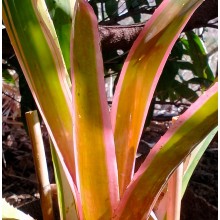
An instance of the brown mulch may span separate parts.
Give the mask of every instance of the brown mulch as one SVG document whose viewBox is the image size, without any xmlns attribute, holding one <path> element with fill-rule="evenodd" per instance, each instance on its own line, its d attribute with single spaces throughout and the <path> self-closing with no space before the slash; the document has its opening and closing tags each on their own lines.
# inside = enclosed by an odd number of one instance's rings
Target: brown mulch
<svg viewBox="0 0 220 220">
<path fill-rule="evenodd" d="M 3 127 L 2 150 L 3 148 L 2 157 L 2 197 L 6 199 L 12 206 L 18 207 L 29 202 L 39 199 L 38 184 L 37 178 L 35 174 L 35 169 L 33 160 L 31 143 L 27 133 L 24 128 L 22 123 L 15 122 L 10 124 L 3 123 Z M 51 183 L 54 183 L 54 176 L 51 158 L 48 145 L 46 142 L 46 153 L 49 172 L 49 176 Z M 44 141 L 46 138 L 43 132 Z"/>
<path fill-rule="evenodd" d="M 37 181 L 34 168 L 34 164 L 32 155 L 31 144 L 26 132 L 21 125 L 11 125 L 3 124 L 3 138 L 2 145 L 3 149 L 2 180 L 2 196 L 11 204 L 15 206 L 19 206 L 25 203 L 33 200 L 39 198 Z"/>
</svg>

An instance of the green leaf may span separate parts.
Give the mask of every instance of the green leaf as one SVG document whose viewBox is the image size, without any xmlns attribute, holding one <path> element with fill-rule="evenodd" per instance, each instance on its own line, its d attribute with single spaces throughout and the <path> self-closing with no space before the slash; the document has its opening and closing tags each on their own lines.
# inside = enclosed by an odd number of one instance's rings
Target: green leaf
<svg viewBox="0 0 220 220">
<path fill-rule="evenodd" d="M 76 0 L 61 0 L 63 1 L 57 0 L 46 0 L 47 5 L 55 28 L 59 43 L 65 63 L 67 69 L 69 74 L 70 74 L 70 36 L 71 32 L 72 18 L 74 10 Z"/>
<path fill-rule="evenodd" d="M 2 71 L 2 78 L 3 82 L 6 82 L 4 83 L 15 85 L 15 80 L 14 79 L 7 69 L 3 70 Z"/>
<path fill-rule="evenodd" d="M 71 112 L 71 93 L 69 87 L 67 73 L 59 46 L 54 28 L 44 1 L 30 0 L 19 1 L 13 0 L 3 0 L 3 20 L 10 38 L 12 44 L 29 86 L 45 123 L 48 131 L 56 148 L 56 150 L 61 152 L 69 172 L 75 181 L 75 175 L 73 147 L 72 117 Z"/>
<path fill-rule="evenodd" d="M 116 148 L 120 193 L 121 196 L 130 182 L 133 175 L 135 157 L 139 141 L 147 114 L 156 86 L 161 74 L 163 67 L 174 44 L 186 23 L 196 8 L 203 2 L 199 0 L 183 0 L 179 1 L 173 0 L 167 1 L 165 0 L 159 7 L 148 22 L 134 44 L 130 51 L 123 67 L 115 93 L 111 111 L 112 123 Z"/>
<path fill-rule="evenodd" d="M 73 220 L 77 220 L 82 219 L 82 208 L 81 206 L 79 194 L 74 183 L 72 182 L 71 178 L 68 178 L 65 173 L 64 168 L 65 170 L 65 165 L 61 163 L 56 151 L 54 147 L 52 142 L 50 141 L 51 152 L 52 156 L 54 170 L 55 176 L 58 195 L 58 202 L 59 206 L 60 218 L 62 220 L 66 220 L 70 219 Z"/>
<path fill-rule="evenodd" d="M 218 128 L 216 127 L 206 136 L 202 142 L 198 144 L 194 150 L 193 150 L 189 156 L 189 160 L 190 160 L 188 163 L 187 168 L 184 172 L 183 178 L 182 191 L 182 196 L 184 195 L 186 188 L 193 173 L 198 163 L 205 151 L 209 145 L 213 138 L 216 134 L 218 130 Z"/>
<path fill-rule="evenodd" d="M 178 97 L 184 98 L 191 102 L 195 101 L 198 97 L 197 93 L 191 89 L 189 88 L 187 84 L 181 83 L 179 81 L 175 80 L 175 84 L 174 89 L 177 94 L 177 98 Z"/>
<path fill-rule="evenodd" d="M 137 8 L 138 8 L 138 7 L 140 3 L 136 0 L 127 0 L 125 1 L 127 9 L 128 12 L 133 12 L 133 13 L 131 13 L 131 17 L 132 17 L 135 23 L 136 23 L 140 22 L 141 16 L 141 14 L 139 13 L 134 13 L 134 12 L 135 9 L 133 8 Z M 139 9 L 136 9 L 137 10 Z"/>
<path fill-rule="evenodd" d="M 191 57 L 193 64 L 194 70 L 194 74 L 198 76 L 209 80 L 213 82 L 214 80 L 214 75 L 211 69 L 209 64 L 209 60 L 207 55 L 205 47 L 202 41 L 193 31 L 188 31 L 190 32 L 186 32 L 186 34 L 188 41 L 188 46 L 189 54 Z"/>
<path fill-rule="evenodd" d="M 165 100 L 168 98 L 176 100 L 180 97 L 177 97 L 175 88 L 177 87 L 175 77 L 178 73 L 179 69 L 178 65 L 176 61 L 168 61 L 165 66 L 163 70 L 162 74 L 159 80 L 158 84 L 156 88 L 156 93 L 155 95 L 161 100 Z"/>
<path fill-rule="evenodd" d="M 106 2 L 105 0 L 105 6 L 106 12 L 109 18 L 113 17 L 111 16 L 117 17 L 118 15 L 118 1 L 116 0 L 110 0 L 112 1 L 107 0 Z"/>
<path fill-rule="evenodd" d="M 206 88 L 213 83 L 212 82 L 212 81 L 202 78 L 193 78 L 185 82 L 188 84 L 191 84 L 189 83 L 193 84 L 197 84 L 202 86 Z"/>
<path fill-rule="evenodd" d="M 189 62 L 185 61 L 179 61 L 178 63 L 177 61 L 177 65 L 178 65 L 180 69 L 185 70 L 189 70 L 193 71 L 193 64 Z"/>
</svg>

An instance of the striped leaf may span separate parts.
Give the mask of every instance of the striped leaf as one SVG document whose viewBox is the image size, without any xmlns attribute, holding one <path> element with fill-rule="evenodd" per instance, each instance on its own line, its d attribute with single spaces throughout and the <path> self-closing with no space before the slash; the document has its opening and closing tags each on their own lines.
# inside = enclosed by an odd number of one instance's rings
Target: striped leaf
<svg viewBox="0 0 220 220">
<path fill-rule="evenodd" d="M 66 176 L 65 171 L 64 171 L 66 168 L 65 164 L 61 163 L 58 156 L 53 144 L 50 142 L 52 157 L 55 176 L 58 198 L 59 209 L 60 219 L 63 220 L 81 220 L 82 218 L 82 209 L 79 194 L 77 189 L 70 176 Z"/>
<path fill-rule="evenodd" d="M 24 0 L 20 1 L 12 0 L 3 0 L 3 20 L 5 25 L 15 52 L 38 107 L 46 125 L 57 152 L 61 152 L 60 159 L 64 161 L 67 167 L 72 179 L 75 180 L 75 166 L 73 150 L 73 140 L 71 106 L 71 94 L 67 78 L 68 73 L 65 67 L 63 59 L 54 28 L 44 1 L 31 0 Z"/>
</svg>

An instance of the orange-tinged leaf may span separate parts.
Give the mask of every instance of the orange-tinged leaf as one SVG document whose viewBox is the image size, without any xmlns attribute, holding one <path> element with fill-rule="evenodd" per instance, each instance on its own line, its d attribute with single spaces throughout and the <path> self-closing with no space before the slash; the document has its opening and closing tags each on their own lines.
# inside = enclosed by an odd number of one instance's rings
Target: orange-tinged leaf
<svg viewBox="0 0 220 220">
<path fill-rule="evenodd" d="M 210 143 L 213 138 L 217 132 L 218 131 L 218 127 L 216 127 L 196 146 L 193 150 L 184 160 L 183 165 L 184 171 L 182 175 L 182 189 L 181 196 L 183 197 L 186 188 L 191 176 L 204 152 L 206 150 Z M 169 190 L 165 189 L 167 188 L 165 187 L 158 199 L 153 209 L 155 212 L 156 217 L 157 215 L 158 220 L 164 220 L 168 218 L 167 209 L 167 205 L 169 201 L 170 203 L 170 196 L 168 199 L 169 194 Z M 170 180 L 169 178 L 169 182 L 173 175 L 172 173 Z"/>
<path fill-rule="evenodd" d="M 99 43 L 99 38 L 97 26 L 97 21 L 90 5 L 83 0 L 79 0 L 73 24 L 71 43 L 71 53 L 72 57 L 71 61 L 73 97 L 74 116 L 74 143 L 76 160 L 77 164 L 76 171 L 77 184 L 81 197 L 84 218 L 92 220 L 103 219 L 110 219 L 114 208 L 118 200 L 118 190 L 117 173 L 113 134 L 110 119 L 105 92 L 103 63 Z"/>
<path fill-rule="evenodd" d="M 178 119 L 152 149 L 146 159 L 137 172 L 124 194 L 116 211 L 115 219 L 145 219 L 147 218 L 163 188 L 166 184 L 170 176 L 179 165 L 204 137 L 205 138 L 217 125 L 218 121 L 217 119 L 218 115 L 218 86 L 217 83 L 207 91 L 184 113 Z"/>
<path fill-rule="evenodd" d="M 135 156 L 147 113 L 159 78 L 166 60 L 173 46 L 181 31 L 192 14 L 202 1 L 203 0 L 164 0 L 148 22 L 132 47 L 123 67 L 116 90 L 113 101 L 111 116 L 115 142 L 119 180 L 120 194 L 121 196 L 130 182 L 134 172 L 134 166 Z"/>
</svg>

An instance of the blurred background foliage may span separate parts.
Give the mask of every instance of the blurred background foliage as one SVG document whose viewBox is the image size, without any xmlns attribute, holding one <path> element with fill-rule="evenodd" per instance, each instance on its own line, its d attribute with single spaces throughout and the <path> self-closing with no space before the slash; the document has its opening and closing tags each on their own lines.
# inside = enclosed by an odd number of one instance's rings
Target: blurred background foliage
<svg viewBox="0 0 220 220">
<path fill-rule="evenodd" d="M 211 85 L 217 76 L 217 35 L 216 29 L 206 27 L 187 31 L 182 33 L 174 46 L 166 64 L 156 90 L 152 104 L 152 112 L 156 103 L 174 103 L 174 105 L 184 102 L 188 104 L 196 100 L 201 93 L 203 91 Z M 150 17 L 162 0 L 90 0 L 89 2 L 93 8 L 98 19 L 99 25 L 108 27 L 121 26 L 127 27 L 130 26 L 143 25 Z M 5 29 L 3 30 L 3 70 L 2 74 L 3 80 L 3 105 L 4 103 L 4 98 L 9 97 L 21 103 L 21 117 L 22 119 L 25 111 L 36 109 L 32 96 L 23 75 L 22 71 L 14 54 L 13 50 L 10 51 L 11 46 L 9 45 L 7 35 Z M 114 91 L 122 66 L 129 51 L 124 51 L 120 49 L 111 50 L 111 45 L 109 49 L 103 51 L 103 55 L 105 71 L 107 97 L 110 105 Z M 13 92 L 5 89 L 9 84 L 11 88 L 18 87 L 20 91 L 20 97 Z M 59 22 L 59 16 L 63 17 L 61 12 L 56 14 L 55 22 Z M 15 81 L 19 79 L 19 84 Z M 66 19 L 68 23 L 68 15 Z"/>
</svg>

